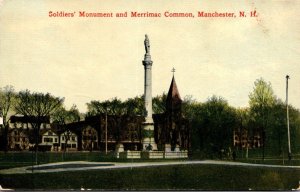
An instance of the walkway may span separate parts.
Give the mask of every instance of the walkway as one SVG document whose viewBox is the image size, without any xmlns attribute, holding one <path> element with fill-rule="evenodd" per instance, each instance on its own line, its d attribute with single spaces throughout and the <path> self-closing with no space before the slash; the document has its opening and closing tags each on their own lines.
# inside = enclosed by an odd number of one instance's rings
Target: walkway
<svg viewBox="0 0 300 192">
<path fill-rule="evenodd" d="M 63 162 L 53 163 L 31 166 L 22 167 L 7 169 L 0 170 L 0 174 L 15 174 L 36 173 L 40 173 L 57 172 L 68 171 L 91 170 L 109 169 L 130 168 L 140 167 L 155 166 L 181 165 L 195 164 L 199 164 L 222 165 L 235 166 L 258 167 L 264 167 L 281 168 L 285 168 L 300 169 L 300 166 L 290 166 L 276 165 L 254 164 L 244 163 L 228 161 L 206 160 L 200 161 L 192 161 L 186 160 L 188 161 L 175 161 L 153 162 L 137 162 L 131 163 L 125 162 L 127 163 L 115 162 L 91 162 L 81 161 Z"/>
</svg>

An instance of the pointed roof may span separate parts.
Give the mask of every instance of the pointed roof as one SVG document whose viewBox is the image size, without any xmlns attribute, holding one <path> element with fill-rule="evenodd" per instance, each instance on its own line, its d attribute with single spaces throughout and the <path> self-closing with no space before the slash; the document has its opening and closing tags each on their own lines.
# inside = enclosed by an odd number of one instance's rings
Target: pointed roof
<svg viewBox="0 0 300 192">
<path fill-rule="evenodd" d="M 181 102 L 181 99 L 176 83 L 174 76 L 174 74 L 172 80 L 172 81 L 169 89 L 167 97 L 167 101 L 170 100 L 168 101 L 176 99 L 177 100 L 179 99 Z"/>
</svg>

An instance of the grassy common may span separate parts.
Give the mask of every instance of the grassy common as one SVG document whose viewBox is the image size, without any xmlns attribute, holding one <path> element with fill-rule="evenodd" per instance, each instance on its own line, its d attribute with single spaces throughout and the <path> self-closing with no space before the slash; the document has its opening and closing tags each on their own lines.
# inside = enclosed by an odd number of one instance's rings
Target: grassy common
<svg viewBox="0 0 300 192">
<path fill-rule="evenodd" d="M 80 187 L 95 189 L 101 189 L 112 190 L 116 189 L 127 190 L 142 190 L 149 189 L 155 190 L 159 189 L 164 190 L 170 189 L 209 190 L 290 190 L 297 187 L 300 177 L 300 173 L 299 169 L 280 168 L 255 168 L 235 166 L 215 165 L 173 165 L 167 166 L 140 168 L 130 168 L 103 170 L 76 171 L 72 172 L 46 173 L 23 174 L 9 175 L 0 175 L 0 181 L 1 185 L 7 187 L 15 189 L 45 189 L 49 190 L 66 189 L 80 189 Z"/>
<path fill-rule="evenodd" d="M 240 166 L 212 165 L 172 165 L 166 166 L 144 168 L 129 168 L 102 170 L 94 170 L 52 173 L 42 173 L 5 175 L 0 174 L 0 185 L 6 188 L 21 189 L 44 189 L 48 190 L 67 189 L 73 189 L 77 190 L 81 187 L 93 189 L 117 190 L 170 190 L 175 189 L 182 190 L 186 189 L 191 190 L 255 190 L 290 190 L 298 187 L 298 183 L 300 179 L 300 169 L 280 168 L 244 167 Z M 42 164 L 63 161 L 92 161 L 96 162 L 123 161 L 130 163 L 145 161 L 140 159 L 136 160 L 120 160 L 114 158 L 112 153 L 107 155 L 97 152 L 80 152 L 56 153 L 38 153 L 38 164 Z M 35 154 L 30 152 L 12 152 L 8 153 L 0 153 L 0 169 L 23 166 L 33 165 L 35 162 Z M 286 160 L 266 158 L 263 162 L 260 158 L 251 158 L 247 159 L 238 157 L 238 161 L 252 163 L 286 165 L 300 165 L 299 157 L 290 162 Z M 159 161 L 157 160 L 146 160 L 149 161 Z M 195 160 L 199 158 L 194 157 Z"/>
</svg>

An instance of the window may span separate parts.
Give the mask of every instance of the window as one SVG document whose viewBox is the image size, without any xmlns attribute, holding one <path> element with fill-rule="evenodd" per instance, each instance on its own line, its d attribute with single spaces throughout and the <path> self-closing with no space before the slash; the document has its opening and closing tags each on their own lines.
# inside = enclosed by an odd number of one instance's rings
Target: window
<svg viewBox="0 0 300 192">
<path fill-rule="evenodd" d="M 72 136 L 72 141 L 75 141 L 75 136 Z"/>
<path fill-rule="evenodd" d="M 55 137 L 55 143 L 59 142 L 58 141 L 57 137 L 56 139 Z"/>
<path fill-rule="evenodd" d="M 62 137 L 62 141 L 66 140 L 65 139 L 63 135 Z"/>
<path fill-rule="evenodd" d="M 52 143 L 53 142 L 53 138 L 44 138 L 44 142 L 46 143 L 51 142 Z"/>
</svg>

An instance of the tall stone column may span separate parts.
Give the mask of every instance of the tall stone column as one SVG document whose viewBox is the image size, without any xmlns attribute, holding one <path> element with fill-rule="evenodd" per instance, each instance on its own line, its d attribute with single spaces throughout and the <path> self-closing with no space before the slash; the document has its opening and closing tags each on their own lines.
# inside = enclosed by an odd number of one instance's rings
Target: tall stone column
<svg viewBox="0 0 300 192">
<path fill-rule="evenodd" d="M 146 53 L 145 53 L 143 62 L 145 74 L 144 79 L 144 95 L 145 115 L 145 121 L 142 125 L 142 138 L 143 150 L 147 150 L 149 151 L 153 150 L 157 150 L 157 146 L 154 139 L 154 125 L 152 115 L 152 65 L 153 61 L 151 60 L 150 49 L 150 43 L 147 35 L 145 35 L 145 42 L 144 40 L 145 49 Z"/>
</svg>

